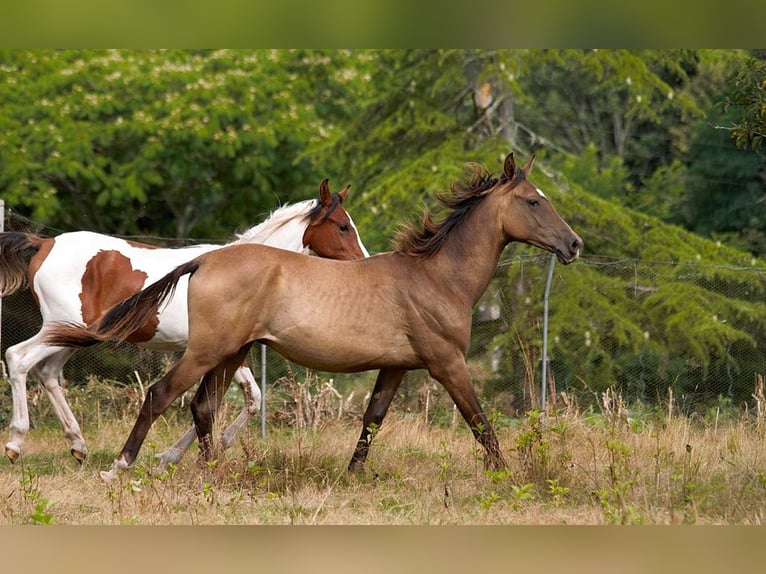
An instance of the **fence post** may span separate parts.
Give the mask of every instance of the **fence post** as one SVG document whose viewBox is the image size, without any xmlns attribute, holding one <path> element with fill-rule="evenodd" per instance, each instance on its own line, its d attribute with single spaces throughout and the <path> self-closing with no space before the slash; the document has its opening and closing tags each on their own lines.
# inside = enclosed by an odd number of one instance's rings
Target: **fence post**
<svg viewBox="0 0 766 574">
<path fill-rule="evenodd" d="M 261 344 L 261 421 L 261 435 L 265 440 L 266 434 L 266 352 L 267 348 L 265 344 Z"/>
<path fill-rule="evenodd" d="M 556 257 L 555 255 L 551 255 L 548 274 L 544 295 L 543 324 L 543 333 L 541 366 L 541 410 L 544 414 L 546 410 L 546 392 L 547 387 L 548 355 L 547 351 L 548 341 L 548 323 L 549 297 Z"/>
<path fill-rule="evenodd" d="M 5 218 L 4 207 L 4 200 L 0 198 L 0 232 L 4 232 L 4 222 Z M 0 349 L 2 345 L 2 297 L 0 297 Z M 2 362 L 1 358 L 0 362 Z"/>
</svg>

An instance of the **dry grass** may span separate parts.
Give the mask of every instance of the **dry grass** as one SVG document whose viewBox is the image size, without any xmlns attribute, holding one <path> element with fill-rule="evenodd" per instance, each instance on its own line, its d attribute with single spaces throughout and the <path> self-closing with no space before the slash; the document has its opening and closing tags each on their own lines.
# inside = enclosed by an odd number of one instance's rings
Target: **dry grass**
<svg viewBox="0 0 766 574">
<path fill-rule="evenodd" d="M 134 392 L 126 391 L 119 409 L 103 397 L 110 393 L 96 386 L 89 393 L 106 401 L 96 408 L 82 406 L 82 415 L 91 414 L 84 428 L 90 443 L 90 457 L 81 468 L 69 455 L 56 421 L 45 415 L 39 427 L 31 432 L 23 458 L 13 466 L 4 458 L 0 464 L 0 524 L 490 524 L 762 524 L 766 519 L 766 458 L 762 412 L 711 424 L 673 415 L 632 415 L 616 394 L 604 394 L 599 411 L 583 413 L 572 407 L 548 414 L 530 413 L 521 420 L 498 422 L 499 439 L 509 461 L 508 471 L 485 472 L 481 452 L 463 423 L 428 424 L 422 412 L 394 408 L 375 438 L 365 473 L 350 476 L 345 470 L 360 429 L 356 417 L 312 416 L 312 425 L 271 427 L 266 441 L 260 438 L 258 421 L 253 421 L 248 433 L 218 461 L 202 463 L 190 452 L 178 467 L 159 475 L 151 475 L 152 454 L 170 444 L 184 429 L 189 419 L 186 410 L 161 419 L 150 432 L 136 467 L 108 486 L 100 482 L 97 471 L 107 469 L 128 433 L 138 404 Z"/>
</svg>

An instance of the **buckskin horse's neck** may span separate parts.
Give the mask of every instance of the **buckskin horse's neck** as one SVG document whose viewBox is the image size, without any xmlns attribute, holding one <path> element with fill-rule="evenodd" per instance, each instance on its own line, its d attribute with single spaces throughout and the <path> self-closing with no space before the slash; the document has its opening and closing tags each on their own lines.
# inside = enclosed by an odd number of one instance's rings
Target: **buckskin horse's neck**
<svg viewBox="0 0 766 574">
<path fill-rule="evenodd" d="M 493 276 L 503 249 L 509 241 L 503 231 L 502 225 L 497 215 L 498 210 L 494 205 L 499 198 L 490 195 L 480 202 L 457 229 L 453 230 L 452 234 L 439 251 L 433 257 L 444 274 L 446 281 L 465 298 L 466 303 L 473 307 L 484 292 Z"/>
</svg>

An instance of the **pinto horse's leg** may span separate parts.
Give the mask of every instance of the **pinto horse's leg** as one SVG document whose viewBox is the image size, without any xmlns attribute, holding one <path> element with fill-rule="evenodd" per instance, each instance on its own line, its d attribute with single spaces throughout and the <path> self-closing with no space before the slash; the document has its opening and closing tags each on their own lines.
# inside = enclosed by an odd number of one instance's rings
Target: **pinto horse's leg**
<svg viewBox="0 0 766 574">
<path fill-rule="evenodd" d="M 234 374 L 234 379 L 239 385 L 242 390 L 245 400 L 245 405 L 237 417 L 227 428 L 222 435 L 221 444 L 222 449 L 228 448 L 253 414 L 260 410 L 261 393 L 250 369 L 242 365 Z M 169 465 L 178 463 L 197 437 L 196 427 L 192 424 L 183 436 L 176 441 L 169 449 L 157 455 L 158 463 L 153 470 L 154 473 L 162 473 Z"/>
<path fill-rule="evenodd" d="M 251 370 L 246 366 L 242 366 L 235 372 L 234 379 L 240 387 L 243 393 L 245 401 L 244 407 L 232 423 L 227 427 L 222 436 L 221 441 L 221 448 L 226 449 L 232 444 L 238 435 L 245 426 L 251 416 L 260 411 L 261 405 L 261 392 L 253 375 Z"/>
<path fill-rule="evenodd" d="M 210 460 L 218 450 L 212 440 L 212 431 L 216 413 L 228 388 L 234 374 L 240 366 L 251 345 L 246 343 L 236 354 L 225 359 L 205 375 L 190 405 L 197 434 L 202 459 Z"/>
<path fill-rule="evenodd" d="M 164 472 L 170 464 L 178 464 L 185 453 L 193 443 L 197 437 L 196 428 L 192 425 L 187 430 L 173 445 L 163 452 L 156 455 L 158 462 L 151 472 L 158 474 Z"/>
<path fill-rule="evenodd" d="M 40 363 L 34 369 L 35 373 L 42 382 L 47 395 L 62 426 L 64 435 L 70 442 L 70 453 L 81 465 L 87 457 L 87 448 L 80 428 L 61 387 L 59 378 L 63 370 L 64 365 L 73 353 L 75 349 L 60 349 L 59 352 Z"/>
<path fill-rule="evenodd" d="M 408 369 L 389 368 L 380 370 L 367 408 L 363 416 L 363 424 L 362 431 L 349 465 L 348 471 L 358 471 L 363 469 L 375 431 L 380 427 L 392 400 Z"/>
<path fill-rule="evenodd" d="M 460 360 L 447 360 L 435 361 L 429 368 L 430 375 L 445 387 L 448 392 L 471 429 L 474 436 L 485 450 L 485 465 L 488 469 L 499 470 L 508 466 L 501 452 L 497 438 L 487 417 L 480 405 L 473 385 L 467 365 L 461 354 Z"/>
<path fill-rule="evenodd" d="M 100 473 L 102 480 L 108 482 L 116 478 L 120 472 L 130 467 L 134 462 L 146 436 L 156 418 L 162 414 L 181 394 L 193 386 L 213 366 L 208 362 L 204 362 L 198 357 L 191 355 L 188 350 L 179 361 L 160 380 L 149 387 L 145 398 L 136 421 L 118 458 L 114 460 L 111 469 Z"/>
<path fill-rule="evenodd" d="M 65 433 L 72 441 L 71 449 L 77 449 L 84 459 L 86 451 L 84 440 L 77 423 L 59 389 L 58 393 L 51 394 L 51 385 L 58 387 L 58 376 L 61 369 L 74 350 L 54 347 L 42 343 L 43 330 L 33 337 L 10 347 L 6 350 L 6 358 L 12 394 L 12 418 L 10 426 L 11 436 L 5 447 L 5 452 L 11 462 L 15 462 L 18 458 L 29 429 L 29 418 L 27 394 L 27 379 L 30 372 L 41 374 L 44 378 L 45 389 L 64 428 Z M 59 397 L 65 406 L 61 407 L 57 402 Z M 45 365 L 42 370 L 35 367 L 41 364 Z"/>
</svg>

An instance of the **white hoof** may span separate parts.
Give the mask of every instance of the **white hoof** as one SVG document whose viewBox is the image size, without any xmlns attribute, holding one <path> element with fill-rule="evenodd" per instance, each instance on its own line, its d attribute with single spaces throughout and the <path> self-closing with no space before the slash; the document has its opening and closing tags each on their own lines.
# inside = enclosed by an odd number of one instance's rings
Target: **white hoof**
<svg viewBox="0 0 766 574">
<path fill-rule="evenodd" d="M 108 471 L 101 471 L 100 474 L 102 481 L 108 484 L 118 477 L 121 472 L 127 469 L 129 465 L 121 458 L 113 461 L 112 468 Z"/>
<path fill-rule="evenodd" d="M 108 471 L 102 471 L 100 472 L 100 476 L 103 482 L 108 484 L 108 483 L 112 482 L 116 477 L 117 479 L 117 473 L 116 473 L 112 470 Z"/>
<path fill-rule="evenodd" d="M 174 450 L 169 450 L 162 453 L 156 455 L 157 462 L 156 466 L 152 470 L 152 474 L 157 475 L 162 473 L 167 470 L 170 464 L 177 464 L 180 458 Z"/>
</svg>

